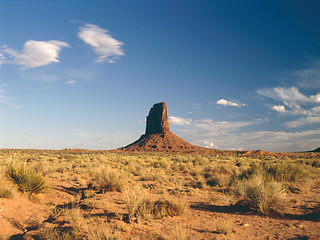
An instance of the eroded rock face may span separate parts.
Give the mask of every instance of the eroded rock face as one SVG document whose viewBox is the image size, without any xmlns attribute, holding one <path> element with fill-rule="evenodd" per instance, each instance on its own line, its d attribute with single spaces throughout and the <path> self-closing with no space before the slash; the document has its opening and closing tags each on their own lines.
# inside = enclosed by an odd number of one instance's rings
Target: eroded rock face
<svg viewBox="0 0 320 240">
<path fill-rule="evenodd" d="M 209 150 L 191 144 L 185 141 L 170 131 L 168 112 L 166 102 L 163 102 L 154 104 L 152 108 L 151 108 L 147 117 L 147 122 L 145 134 L 144 134 L 136 141 L 130 144 L 125 147 L 118 149 L 124 151 L 129 151 L 136 152 L 134 151 L 157 152 L 195 152 L 203 152 Z"/>
<path fill-rule="evenodd" d="M 160 102 L 162 103 L 158 103 L 154 104 L 152 108 L 151 108 L 147 117 L 147 122 L 145 135 L 158 134 L 164 134 L 170 132 L 169 120 L 168 115 L 168 111 L 167 107 L 166 102 Z"/>
</svg>

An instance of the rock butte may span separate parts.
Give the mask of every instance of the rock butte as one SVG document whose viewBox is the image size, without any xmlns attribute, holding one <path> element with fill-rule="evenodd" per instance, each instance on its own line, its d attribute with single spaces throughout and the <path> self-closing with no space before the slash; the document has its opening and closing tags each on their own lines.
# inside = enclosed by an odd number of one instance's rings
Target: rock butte
<svg viewBox="0 0 320 240">
<path fill-rule="evenodd" d="M 123 148 L 120 148 L 120 150 L 129 151 L 155 151 L 159 152 L 184 151 L 203 151 L 208 149 L 196 146 L 192 144 L 185 141 L 170 131 L 170 127 L 168 114 L 168 110 L 166 102 L 162 102 L 154 104 L 152 108 L 151 108 L 147 117 L 147 121 L 145 134 L 144 134 L 136 141 Z"/>
</svg>

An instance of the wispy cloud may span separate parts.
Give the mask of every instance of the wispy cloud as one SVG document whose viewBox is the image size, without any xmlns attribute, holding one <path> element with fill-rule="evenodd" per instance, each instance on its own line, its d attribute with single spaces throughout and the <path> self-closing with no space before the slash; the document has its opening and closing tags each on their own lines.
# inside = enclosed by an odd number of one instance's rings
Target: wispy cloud
<svg viewBox="0 0 320 240">
<path fill-rule="evenodd" d="M 99 26 L 92 24 L 87 24 L 84 26 L 80 27 L 80 30 L 78 34 L 78 37 L 93 48 L 94 52 L 99 56 L 96 62 L 103 62 L 107 61 L 110 63 L 114 63 L 119 57 L 124 55 L 122 48 L 123 43 L 117 40 L 110 35 L 108 30 L 100 28 Z"/>
<path fill-rule="evenodd" d="M 4 87 L 7 85 L 3 84 L 1 85 L 0 86 L 0 105 L 1 105 L 11 108 L 15 109 L 20 108 L 22 107 L 20 106 L 14 102 L 14 101 L 11 97 L 7 96 L 6 91 L 5 93 Z"/>
<path fill-rule="evenodd" d="M 246 106 L 246 104 L 243 104 L 227 100 L 223 99 L 221 99 L 217 101 L 216 104 L 225 106 L 229 106 L 240 107 Z"/>
<path fill-rule="evenodd" d="M 286 125 L 287 126 L 291 128 L 295 128 L 312 124 L 319 124 L 320 122 L 320 116 L 310 116 L 306 117 L 302 117 L 296 120 L 287 122 Z"/>
<path fill-rule="evenodd" d="M 191 119 L 187 119 L 179 117 L 171 116 L 169 116 L 170 123 L 176 125 L 190 125 L 192 121 Z"/>
<path fill-rule="evenodd" d="M 0 50 L 0 64 L 6 63 L 9 64 L 15 64 L 21 66 L 25 68 L 33 68 L 54 63 L 59 61 L 58 57 L 60 52 L 63 47 L 70 47 L 68 43 L 60 41 L 53 40 L 49 41 L 42 41 L 28 40 L 24 45 L 22 50 L 20 51 L 15 50 L 11 49 L 6 46 L 2 46 Z"/>
<path fill-rule="evenodd" d="M 260 89 L 256 92 L 261 95 L 271 98 L 275 100 L 284 101 L 288 105 L 293 102 L 298 103 L 320 103 L 320 92 L 315 95 L 307 96 L 301 93 L 298 88 L 294 87 L 276 87 L 274 88 L 270 88 Z"/>
<path fill-rule="evenodd" d="M 286 115 L 297 116 L 304 116 L 295 120 L 289 121 L 284 125 L 291 128 L 296 128 L 318 123 L 320 118 L 320 93 L 313 95 L 307 95 L 302 93 L 298 88 L 294 87 L 276 87 L 274 88 L 262 89 L 258 90 L 258 93 L 266 97 L 282 102 L 282 105 L 274 105 L 271 109 L 280 113 L 285 113 Z"/>
<path fill-rule="evenodd" d="M 206 119 L 199 121 L 194 121 L 193 124 L 177 131 L 178 135 L 196 145 L 227 150 L 251 150 L 260 149 L 268 151 L 276 151 L 274 152 L 285 151 L 289 152 L 298 151 L 303 151 L 315 149 L 319 145 L 320 139 L 320 129 L 304 131 L 289 132 L 281 131 L 246 131 L 245 127 L 254 124 L 262 123 L 262 120 L 256 120 L 249 122 L 215 122 L 210 119 Z M 309 121 L 316 121 L 314 118 Z"/>
<path fill-rule="evenodd" d="M 103 133 L 99 133 L 91 131 L 79 130 L 76 131 L 72 133 L 76 138 L 73 146 L 70 147 L 73 147 L 78 148 L 101 149 L 114 149 L 125 146 L 126 145 L 132 142 L 138 138 L 138 137 L 139 136 L 129 132 L 125 132 Z"/>
<path fill-rule="evenodd" d="M 288 73 L 287 80 L 302 88 L 309 88 L 313 89 L 316 88 L 320 88 L 320 60 L 315 60 L 309 64 L 305 67 L 301 69 L 295 70 Z"/>
<path fill-rule="evenodd" d="M 71 79 L 68 80 L 64 82 L 66 85 L 73 85 L 77 82 L 75 80 Z"/>
</svg>

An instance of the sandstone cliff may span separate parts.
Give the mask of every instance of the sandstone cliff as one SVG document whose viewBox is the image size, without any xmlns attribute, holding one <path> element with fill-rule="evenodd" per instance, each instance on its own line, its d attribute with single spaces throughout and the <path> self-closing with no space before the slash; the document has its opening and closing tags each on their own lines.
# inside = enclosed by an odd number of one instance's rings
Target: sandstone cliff
<svg viewBox="0 0 320 240">
<path fill-rule="evenodd" d="M 207 149 L 200 147 L 194 145 L 185 141 L 170 131 L 170 127 L 168 114 L 168 110 L 166 102 L 162 102 L 154 104 L 152 108 L 151 108 L 147 117 L 147 121 L 145 134 L 144 134 L 136 141 L 123 148 L 120 148 L 120 150 L 129 151 L 156 151 L 160 152 L 162 151 L 166 152 L 177 151 L 202 151 Z"/>
</svg>

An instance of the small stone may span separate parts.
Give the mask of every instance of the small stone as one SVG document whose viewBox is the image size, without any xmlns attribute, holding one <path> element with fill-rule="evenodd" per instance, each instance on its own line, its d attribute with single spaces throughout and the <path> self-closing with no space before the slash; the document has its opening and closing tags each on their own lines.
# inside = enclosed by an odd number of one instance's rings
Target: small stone
<svg viewBox="0 0 320 240">
<path fill-rule="evenodd" d="M 244 227 L 248 227 L 251 226 L 247 223 L 243 224 Z"/>
</svg>

